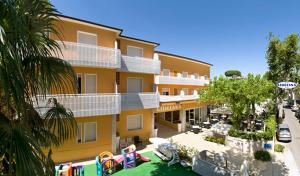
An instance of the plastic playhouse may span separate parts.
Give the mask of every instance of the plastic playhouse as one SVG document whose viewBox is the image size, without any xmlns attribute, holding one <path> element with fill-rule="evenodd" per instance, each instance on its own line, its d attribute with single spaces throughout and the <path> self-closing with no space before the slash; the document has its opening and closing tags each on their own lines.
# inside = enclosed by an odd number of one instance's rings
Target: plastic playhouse
<svg viewBox="0 0 300 176">
<path fill-rule="evenodd" d="M 70 163 L 60 164 L 60 165 L 56 167 L 56 174 L 54 175 L 59 176 L 84 176 L 84 166 L 82 165 L 73 166 L 71 162 Z"/>
<path fill-rule="evenodd" d="M 144 157 L 140 154 L 136 152 L 136 148 L 135 145 L 131 145 L 121 150 L 121 155 L 114 156 L 111 152 L 103 152 L 99 154 L 100 155 L 96 157 L 96 160 L 97 176 L 105 176 L 110 175 L 115 172 L 116 172 L 116 166 L 120 164 L 122 165 L 124 169 L 136 167 L 136 164 L 138 159 L 142 161 L 146 162 L 150 161 L 150 159 L 146 157 Z"/>
</svg>

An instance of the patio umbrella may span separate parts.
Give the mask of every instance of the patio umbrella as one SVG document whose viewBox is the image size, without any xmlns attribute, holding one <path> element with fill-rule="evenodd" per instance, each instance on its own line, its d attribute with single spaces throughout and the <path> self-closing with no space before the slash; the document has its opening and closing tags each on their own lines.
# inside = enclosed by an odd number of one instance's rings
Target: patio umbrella
<svg viewBox="0 0 300 176">
<path fill-rule="evenodd" d="M 221 107 L 214 109 L 209 113 L 214 114 L 218 114 L 227 115 L 231 115 L 232 114 L 229 108 L 227 107 Z"/>
</svg>

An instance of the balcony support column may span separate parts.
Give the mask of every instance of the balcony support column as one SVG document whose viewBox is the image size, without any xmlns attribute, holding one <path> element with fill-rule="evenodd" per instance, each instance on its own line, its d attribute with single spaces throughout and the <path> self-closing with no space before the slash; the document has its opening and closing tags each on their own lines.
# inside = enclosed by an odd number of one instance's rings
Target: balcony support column
<svg viewBox="0 0 300 176">
<path fill-rule="evenodd" d="M 154 134 L 155 121 L 155 117 L 154 112 L 152 112 L 151 119 L 151 137 L 155 137 Z"/>
<path fill-rule="evenodd" d="M 114 113 L 112 116 L 112 153 L 116 153 L 116 150 L 118 146 L 117 145 L 116 130 L 116 116 Z"/>
<path fill-rule="evenodd" d="M 187 130 L 185 129 L 186 127 L 186 115 L 185 110 L 180 110 L 179 116 L 180 115 L 181 126 L 181 130 L 183 131 Z"/>
</svg>

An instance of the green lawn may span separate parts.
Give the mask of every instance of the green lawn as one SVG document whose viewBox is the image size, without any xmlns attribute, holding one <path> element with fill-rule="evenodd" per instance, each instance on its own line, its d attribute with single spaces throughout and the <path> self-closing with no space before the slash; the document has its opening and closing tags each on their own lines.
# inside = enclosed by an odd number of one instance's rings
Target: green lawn
<svg viewBox="0 0 300 176">
<path fill-rule="evenodd" d="M 190 167 L 186 168 L 183 168 L 180 164 L 176 164 L 172 166 L 168 167 L 167 162 L 163 161 L 159 158 L 152 152 L 147 152 L 142 155 L 151 158 L 151 162 L 140 162 L 136 168 L 127 169 L 127 170 L 120 168 L 119 168 L 117 172 L 112 175 L 115 176 L 125 176 L 123 175 L 130 176 L 157 176 L 155 175 L 164 176 L 194 176 L 198 175 L 196 174 L 192 171 Z M 85 175 L 92 176 L 96 176 L 96 167 L 94 163 L 93 165 L 89 165 L 85 166 Z"/>
</svg>

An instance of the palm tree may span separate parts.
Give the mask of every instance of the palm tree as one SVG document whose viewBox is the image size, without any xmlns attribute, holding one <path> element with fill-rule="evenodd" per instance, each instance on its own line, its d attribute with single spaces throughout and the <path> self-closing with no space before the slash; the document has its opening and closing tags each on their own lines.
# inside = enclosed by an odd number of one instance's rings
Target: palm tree
<svg viewBox="0 0 300 176">
<path fill-rule="evenodd" d="M 1 0 L 0 5 L 0 108 L 0 175 L 53 175 L 54 163 L 51 157 L 51 147 L 60 145 L 66 140 L 74 137 L 76 133 L 76 123 L 73 114 L 70 110 L 65 108 L 54 98 L 48 100 L 48 105 L 47 112 L 42 114 L 35 110 L 41 96 L 46 99 L 46 94 L 52 90 L 63 93 L 77 90 L 75 85 L 76 79 L 75 74 L 70 64 L 65 61 L 55 57 L 60 53 L 60 49 L 57 43 L 53 40 L 49 38 L 49 33 L 60 36 L 59 30 L 55 27 L 54 23 L 58 20 L 56 9 L 46 0 Z M 50 149 L 48 155 L 43 152 L 43 148 Z"/>
</svg>

